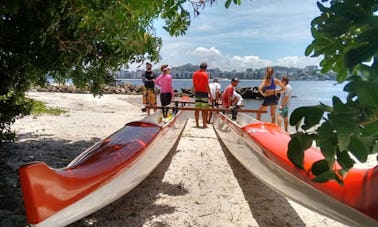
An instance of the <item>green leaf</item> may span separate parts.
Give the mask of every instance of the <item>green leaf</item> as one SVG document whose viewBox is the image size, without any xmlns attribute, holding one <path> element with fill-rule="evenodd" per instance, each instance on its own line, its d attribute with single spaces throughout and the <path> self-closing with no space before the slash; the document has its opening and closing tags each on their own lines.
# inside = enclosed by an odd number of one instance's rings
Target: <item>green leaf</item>
<svg viewBox="0 0 378 227">
<path fill-rule="evenodd" d="M 328 171 L 322 172 L 322 173 L 318 175 L 314 178 L 312 180 L 313 182 L 322 183 L 328 182 L 330 180 L 334 180 L 340 184 L 341 185 L 343 185 L 343 181 L 342 180 L 334 171 L 330 170 Z"/>
<path fill-rule="evenodd" d="M 311 168 L 312 173 L 317 176 L 323 174 L 325 172 L 329 171 L 330 169 L 330 168 L 327 161 L 323 159 L 324 160 L 320 160 L 316 162 L 314 162 Z"/>
<path fill-rule="evenodd" d="M 228 8 L 230 7 L 231 1 L 232 0 L 227 0 L 225 3 L 225 8 L 229 9 Z"/>
<path fill-rule="evenodd" d="M 347 151 L 343 151 L 341 152 L 337 152 L 337 158 L 338 162 L 340 165 L 344 170 L 348 170 L 352 168 L 355 162 L 349 155 Z"/>
<path fill-rule="evenodd" d="M 316 140 L 317 145 L 319 146 L 323 155 L 330 165 L 334 163 L 337 146 L 337 138 L 332 128 L 328 122 L 325 122 L 319 127 L 318 132 L 318 136 Z"/>
<path fill-rule="evenodd" d="M 288 145 L 288 150 L 287 155 L 289 159 L 293 164 L 299 168 L 303 169 L 303 167 L 304 151 L 311 147 L 313 140 L 312 136 L 307 134 L 302 133 L 299 133 L 292 135 L 291 139 Z"/>
<path fill-rule="evenodd" d="M 345 64 L 347 68 L 353 68 L 359 63 L 367 61 L 371 56 L 375 54 L 376 50 L 376 48 L 372 48 L 372 46 L 367 43 L 364 44 L 364 45 L 350 50 L 346 52 L 345 57 Z"/>
<path fill-rule="evenodd" d="M 298 125 L 304 118 L 304 124 L 302 127 L 303 130 L 306 130 L 318 124 L 319 124 L 324 112 L 323 108 L 320 106 L 310 106 L 306 107 L 300 107 L 294 110 L 290 117 L 290 125 L 295 126 L 293 125 Z"/>
<path fill-rule="evenodd" d="M 366 137 L 364 136 L 370 136 L 377 135 L 378 133 L 378 121 L 374 121 L 363 125 L 363 127 L 361 131 L 362 135 L 362 136 Z"/>
<path fill-rule="evenodd" d="M 361 162 L 366 162 L 367 158 L 369 153 L 367 148 L 363 142 L 362 143 L 361 139 L 355 136 L 352 136 L 349 148 L 350 152 Z"/>
<path fill-rule="evenodd" d="M 378 98 L 375 94 L 375 87 L 370 85 L 371 84 L 364 83 L 360 83 L 358 87 L 356 89 L 357 95 L 361 104 L 362 104 L 373 107 L 378 105 Z"/>
<path fill-rule="evenodd" d="M 313 51 L 313 44 L 310 44 L 305 50 L 305 56 L 309 56 Z"/>
</svg>

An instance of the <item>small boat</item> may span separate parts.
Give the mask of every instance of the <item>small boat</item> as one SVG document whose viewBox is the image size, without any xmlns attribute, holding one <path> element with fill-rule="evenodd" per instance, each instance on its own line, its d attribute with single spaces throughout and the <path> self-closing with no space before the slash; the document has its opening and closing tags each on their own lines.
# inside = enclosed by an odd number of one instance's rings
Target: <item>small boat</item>
<svg viewBox="0 0 378 227">
<path fill-rule="evenodd" d="M 304 170 L 295 167 L 289 160 L 287 156 L 287 149 L 290 139 L 290 135 L 275 124 L 258 121 L 252 117 L 242 113 L 239 113 L 236 121 L 231 120 L 229 116 L 218 111 L 214 116 L 214 121 L 213 126 L 220 140 L 240 163 L 252 174 L 271 188 L 298 203 L 317 212 L 350 226 L 378 226 L 378 166 L 368 169 L 360 169 L 354 168 L 350 170 L 344 179 L 344 186 L 339 185 L 336 181 L 329 181 L 325 183 L 316 183 L 311 180 L 314 176 L 311 174 L 310 169 L 313 162 L 324 158 L 318 148 L 312 147 L 305 151 Z"/>
<path fill-rule="evenodd" d="M 34 162 L 23 165 L 19 169 L 19 173 L 27 219 L 32 226 L 65 226 L 78 220 L 94 212 L 116 200 L 131 190 L 144 180 L 177 144 L 187 121 L 186 111 L 180 111 L 168 121 L 161 122 L 161 111 L 157 111 L 142 120 L 128 123 L 122 128 L 85 151 L 77 157 L 64 168 L 58 169 L 53 169 L 43 162 Z"/>
<path fill-rule="evenodd" d="M 258 91 L 258 87 L 244 87 L 239 89 L 239 92 L 244 99 L 262 99 L 263 97 L 263 95 Z"/>
</svg>

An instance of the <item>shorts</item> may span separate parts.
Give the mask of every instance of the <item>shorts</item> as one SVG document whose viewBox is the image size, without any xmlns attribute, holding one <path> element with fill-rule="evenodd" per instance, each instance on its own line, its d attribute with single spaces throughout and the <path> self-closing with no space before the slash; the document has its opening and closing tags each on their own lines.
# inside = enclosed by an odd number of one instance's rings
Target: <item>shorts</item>
<svg viewBox="0 0 378 227">
<path fill-rule="evenodd" d="M 208 105 L 209 100 L 208 95 L 207 93 L 197 92 L 195 95 L 195 107 L 198 108 L 208 108 L 209 104 Z"/>
<path fill-rule="evenodd" d="M 277 105 L 278 103 L 278 96 L 274 95 L 270 95 L 272 96 L 265 96 L 264 98 L 264 102 L 263 100 L 262 106 L 266 106 Z"/>
<path fill-rule="evenodd" d="M 283 117 L 288 117 L 288 107 L 283 107 L 283 108 L 279 110 L 279 114 Z"/>
<path fill-rule="evenodd" d="M 155 88 L 145 88 L 143 92 L 143 104 L 146 105 L 156 105 L 156 95 L 154 89 Z"/>
</svg>

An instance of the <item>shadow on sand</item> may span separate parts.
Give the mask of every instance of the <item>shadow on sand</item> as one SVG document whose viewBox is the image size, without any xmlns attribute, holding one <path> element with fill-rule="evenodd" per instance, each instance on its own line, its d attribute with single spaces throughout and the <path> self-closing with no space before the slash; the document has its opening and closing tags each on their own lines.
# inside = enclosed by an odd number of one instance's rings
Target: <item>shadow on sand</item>
<svg viewBox="0 0 378 227">
<path fill-rule="evenodd" d="M 285 197 L 270 188 L 260 181 L 239 163 L 233 156 L 224 144 L 219 140 L 226 158 L 240 187 L 249 206 L 252 214 L 259 226 L 275 226 L 279 227 L 284 226 L 306 226 L 300 217 L 292 207 Z"/>
</svg>

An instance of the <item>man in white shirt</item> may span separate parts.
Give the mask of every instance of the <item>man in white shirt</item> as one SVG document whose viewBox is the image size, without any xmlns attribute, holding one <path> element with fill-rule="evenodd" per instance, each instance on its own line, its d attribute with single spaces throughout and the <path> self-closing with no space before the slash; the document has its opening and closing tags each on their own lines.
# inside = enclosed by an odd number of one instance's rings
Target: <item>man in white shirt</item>
<svg viewBox="0 0 378 227">
<path fill-rule="evenodd" d="M 292 87 L 289 84 L 289 80 L 287 76 L 283 76 L 281 80 L 282 84 L 285 85 L 285 90 L 281 93 L 280 98 L 278 102 L 279 109 L 279 113 L 277 115 L 277 123 L 281 128 L 282 119 L 284 122 L 284 127 L 285 131 L 288 131 L 288 121 L 289 123 L 288 116 L 288 112 L 290 104 L 291 95 L 292 91 Z"/>
<path fill-rule="evenodd" d="M 209 83 L 210 93 L 210 101 L 213 108 L 217 108 L 218 107 L 218 103 L 220 96 L 221 85 L 218 80 L 218 79 L 215 78 L 212 83 Z M 212 111 L 209 111 L 208 118 L 208 122 L 206 123 L 210 123 L 212 116 Z"/>
</svg>

